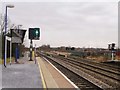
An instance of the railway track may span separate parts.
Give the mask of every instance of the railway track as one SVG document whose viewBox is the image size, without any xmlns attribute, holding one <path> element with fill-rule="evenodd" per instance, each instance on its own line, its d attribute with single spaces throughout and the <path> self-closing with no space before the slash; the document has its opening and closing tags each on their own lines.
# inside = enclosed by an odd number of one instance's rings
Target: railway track
<svg viewBox="0 0 120 90">
<path fill-rule="evenodd" d="M 73 82 L 81 89 L 79 90 L 104 90 L 98 87 L 92 83 L 88 81 L 82 77 L 81 77 L 70 70 L 58 63 L 47 57 L 44 58 L 44 57 L 41 58 L 49 60 L 57 69 L 58 69 L 65 75 Z"/>
<path fill-rule="evenodd" d="M 82 70 L 87 73 L 88 73 L 92 76 L 93 76 L 98 79 L 107 84 L 110 86 L 112 86 L 112 88 L 120 87 L 120 73 L 118 70 L 117 72 L 118 68 L 116 70 L 115 66 L 114 68 L 110 66 L 111 67 L 106 67 L 106 65 L 102 64 L 103 65 L 94 62 L 94 65 L 93 62 L 88 63 L 87 61 L 83 61 L 79 60 L 79 61 L 71 59 L 61 59 L 59 59 L 64 61 L 62 62 L 69 62 L 73 64 L 74 65 L 79 66 L 78 68 L 80 69 L 79 67 L 83 68 Z M 114 71 L 115 70 L 117 71 Z"/>
<path fill-rule="evenodd" d="M 85 62 L 72 59 L 68 58 L 59 58 L 58 60 L 58 57 L 56 58 L 45 56 L 47 59 L 50 59 L 55 62 L 61 65 L 75 73 L 75 74 L 80 76 L 88 81 L 92 83 L 98 87 L 104 89 L 108 89 L 117 90 L 117 87 L 120 87 L 120 77 L 119 79 L 120 74 L 117 70 L 116 68 L 110 67 L 108 68 L 107 66 L 101 67 L 99 67 L 101 66 L 97 64 L 99 63 L 94 64 L 90 62 L 85 61 Z M 112 69 L 109 69 L 110 68 Z"/>
<path fill-rule="evenodd" d="M 94 66 L 105 69 L 110 71 L 119 73 L 120 75 L 120 66 L 116 66 L 111 64 L 103 63 L 99 63 L 89 60 L 78 59 L 66 58 L 72 60 L 76 60 L 78 62 L 83 62 L 90 65 L 94 65 Z M 103 67 L 101 67 L 101 66 L 102 66 Z"/>
<path fill-rule="evenodd" d="M 85 68 L 91 70 L 95 71 L 95 72 L 103 74 L 110 77 L 111 78 L 115 79 L 115 80 L 120 82 L 120 74 L 119 69 L 112 66 L 107 65 L 99 63 L 92 62 L 88 62 L 83 60 L 79 60 L 78 62 L 78 60 L 70 59 L 66 58 L 68 59 L 60 59 L 62 60 L 73 63 L 74 64 Z M 86 68 L 86 66 L 87 66 L 87 67 Z"/>
<path fill-rule="evenodd" d="M 117 76 L 120 76 L 120 67 L 106 64 L 102 63 L 90 62 L 92 61 L 84 60 L 80 60 L 76 59 L 78 60 L 75 59 L 59 57 L 61 59 L 72 61 L 78 63 L 82 65 L 86 65 L 90 67 L 92 67 L 96 69 L 102 70 L 104 72 L 105 71 L 110 73 L 111 75 L 111 73 L 116 77 L 113 77 L 119 80 L 120 80 L 120 77 Z"/>
<path fill-rule="evenodd" d="M 118 76 L 119 75 L 114 74 L 116 73 L 112 73 L 110 72 L 105 70 L 105 71 L 102 69 L 92 67 L 88 65 L 89 66 L 87 66 L 82 63 L 82 64 L 69 61 L 67 61 L 67 64 L 70 64 L 78 69 L 80 69 L 87 73 L 89 73 L 89 75 L 93 76 L 98 79 L 101 80 L 101 81 L 106 83 L 113 87 L 115 87 L 119 85 L 120 79 Z"/>
</svg>

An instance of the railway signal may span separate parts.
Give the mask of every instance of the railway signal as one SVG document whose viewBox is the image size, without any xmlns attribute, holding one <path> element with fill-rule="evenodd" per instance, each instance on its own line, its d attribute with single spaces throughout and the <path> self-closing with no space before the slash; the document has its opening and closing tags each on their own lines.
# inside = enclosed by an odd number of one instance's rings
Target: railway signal
<svg viewBox="0 0 120 90">
<path fill-rule="evenodd" d="M 115 43 L 111 43 L 113 44 L 108 44 L 108 49 L 111 50 L 115 50 Z"/>
<path fill-rule="evenodd" d="M 30 60 L 28 61 L 33 61 L 32 58 L 33 45 L 32 39 L 33 40 L 39 40 L 40 34 L 40 28 L 29 28 L 29 33 L 30 45 Z"/>
<path fill-rule="evenodd" d="M 29 28 L 29 39 L 39 40 L 40 34 L 40 28 Z"/>
<path fill-rule="evenodd" d="M 108 49 L 111 50 L 111 44 L 108 44 Z"/>
<path fill-rule="evenodd" d="M 112 48 L 110 49 L 114 50 L 115 46 L 115 43 L 112 43 Z"/>
<path fill-rule="evenodd" d="M 112 56 L 112 60 L 114 60 L 115 54 L 115 43 L 111 43 L 113 44 L 108 44 L 108 48 L 111 52 Z"/>
</svg>

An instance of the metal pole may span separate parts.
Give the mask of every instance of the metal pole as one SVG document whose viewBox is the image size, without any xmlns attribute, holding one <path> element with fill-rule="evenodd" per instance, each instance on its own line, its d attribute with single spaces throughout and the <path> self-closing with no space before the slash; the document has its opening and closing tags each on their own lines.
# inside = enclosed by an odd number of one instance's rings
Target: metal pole
<svg viewBox="0 0 120 90">
<path fill-rule="evenodd" d="M 112 62 L 114 60 L 114 56 L 112 51 Z"/>
<path fill-rule="evenodd" d="M 112 62 L 114 59 L 114 51 L 112 51 Z"/>
<path fill-rule="evenodd" d="M 35 53 L 34 57 L 35 59 L 35 63 L 36 65 L 36 43 L 35 46 L 34 55 Z"/>
<path fill-rule="evenodd" d="M 7 6 L 6 6 L 5 19 L 5 47 L 4 60 L 4 67 L 6 67 L 6 63 L 7 53 L 7 41 L 6 37 L 7 27 Z"/>
<path fill-rule="evenodd" d="M 6 37 L 7 31 L 7 8 L 14 8 L 14 6 L 12 5 L 7 5 L 5 9 L 5 36 L 4 34 L 5 40 L 4 38 L 5 42 L 4 44 L 5 46 L 4 50 L 5 48 L 4 52 L 5 50 L 4 55 L 4 65 L 6 68 L 6 64 L 7 54 L 7 41 Z"/>
<path fill-rule="evenodd" d="M 33 61 L 32 58 L 32 39 L 29 40 L 31 40 L 30 43 L 30 60 L 28 61 Z"/>
<path fill-rule="evenodd" d="M 10 41 L 10 66 L 11 64 L 11 58 L 12 54 L 11 56 L 12 50 L 12 41 Z"/>
</svg>

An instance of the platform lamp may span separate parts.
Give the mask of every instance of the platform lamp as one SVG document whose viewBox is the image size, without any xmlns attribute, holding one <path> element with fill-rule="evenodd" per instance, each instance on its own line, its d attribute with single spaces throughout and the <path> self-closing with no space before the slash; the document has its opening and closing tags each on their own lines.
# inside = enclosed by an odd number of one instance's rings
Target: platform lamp
<svg viewBox="0 0 120 90">
<path fill-rule="evenodd" d="M 7 52 L 7 41 L 6 37 L 7 29 L 7 9 L 10 8 L 14 8 L 14 5 L 6 5 L 5 14 L 5 47 L 4 60 L 4 65 L 6 68 L 6 64 Z"/>
</svg>

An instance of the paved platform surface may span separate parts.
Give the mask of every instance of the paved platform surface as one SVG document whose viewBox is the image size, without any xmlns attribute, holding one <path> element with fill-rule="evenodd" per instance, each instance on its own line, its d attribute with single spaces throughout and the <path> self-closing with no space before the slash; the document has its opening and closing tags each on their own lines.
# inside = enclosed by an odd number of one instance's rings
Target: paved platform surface
<svg viewBox="0 0 120 90">
<path fill-rule="evenodd" d="M 12 63 L 12 65 L 7 64 L 7 68 L 6 69 L 3 65 L 2 68 L 2 88 L 43 88 L 43 87 L 40 74 L 38 66 L 38 64 L 35 64 L 34 61 L 27 61 L 30 59 L 25 57 L 23 58 L 22 58 L 19 60 L 20 64 L 16 64 Z"/>
<path fill-rule="evenodd" d="M 45 58 L 38 57 L 37 59 L 38 61 L 38 65 L 40 66 L 42 75 L 41 76 L 43 77 L 44 81 L 43 83 L 46 84 L 44 86 L 48 88 L 65 88 L 63 89 L 67 88 L 65 89 L 69 88 L 67 89 L 78 90 L 74 88 L 78 88 L 78 87 L 66 78 L 65 79 L 64 75 L 61 74 L 60 71 L 56 70 L 55 67 L 54 67 L 50 64 L 51 63 L 46 60 L 45 59 Z"/>
<path fill-rule="evenodd" d="M 23 90 L 29 90 L 27 89 L 34 90 L 38 90 L 45 89 L 43 90 L 52 89 L 63 89 L 67 90 L 66 89 L 70 90 L 69 89 L 75 90 L 76 86 L 69 80 L 63 75 L 61 74 L 59 70 L 58 70 L 49 62 L 43 58 L 39 57 L 37 57 L 37 63 L 36 65 L 34 61 L 27 61 L 30 59 L 26 56 L 24 57 L 19 60 L 19 64 L 12 63 L 12 65 L 8 64 L 7 63 L 7 67 L 6 69 L 3 65 L 2 68 L 2 88 L 5 88 L 5 89 L 2 90 L 9 90 L 7 89 L 6 88 L 13 88 L 10 90 L 14 89 L 12 90 L 19 90 L 14 88 L 19 88 Z"/>
</svg>

